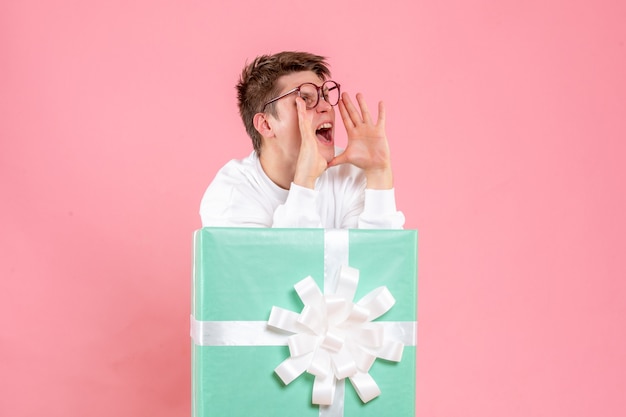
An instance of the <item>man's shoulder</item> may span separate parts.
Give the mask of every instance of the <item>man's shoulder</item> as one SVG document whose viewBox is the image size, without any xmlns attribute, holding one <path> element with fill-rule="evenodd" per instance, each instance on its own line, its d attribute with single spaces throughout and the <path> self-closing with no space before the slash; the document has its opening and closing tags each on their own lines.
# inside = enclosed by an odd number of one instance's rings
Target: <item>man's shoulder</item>
<svg viewBox="0 0 626 417">
<path fill-rule="evenodd" d="M 271 207 L 273 199 L 268 196 L 267 188 L 259 171 L 258 158 L 253 154 L 243 159 L 234 159 L 226 163 L 217 173 L 215 177 L 205 192 L 201 201 L 200 210 L 203 225 L 218 225 L 249 224 L 264 225 L 268 224 L 268 215 L 271 223 Z"/>
<path fill-rule="evenodd" d="M 207 189 L 204 196 L 204 200 L 224 200 L 232 202 L 234 201 L 242 203 L 256 201 L 274 200 L 283 198 L 279 191 L 275 190 L 276 186 L 273 186 L 263 172 L 257 155 L 254 153 L 243 159 L 234 159 L 226 163 L 217 173 L 215 177 Z"/>
<path fill-rule="evenodd" d="M 229 161 L 218 170 L 205 192 L 201 204 L 203 206 L 222 206 L 232 204 L 234 198 L 238 195 L 244 195 L 251 192 L 252 186 L 256 181 L 255 176 L 254 159 L 249 156 L 242 159 L 233 159 Z"/>
<path fill-rule="evenodd" d="M 214 180 L 227 180 L 231 179 L 240 181 L 244 177 L 254 176 L 257 170 L 256 165 L 257 158 L 254 152 L 243 159 L 233 159 L 229 161 L 219 169 Z"/>
</svg>

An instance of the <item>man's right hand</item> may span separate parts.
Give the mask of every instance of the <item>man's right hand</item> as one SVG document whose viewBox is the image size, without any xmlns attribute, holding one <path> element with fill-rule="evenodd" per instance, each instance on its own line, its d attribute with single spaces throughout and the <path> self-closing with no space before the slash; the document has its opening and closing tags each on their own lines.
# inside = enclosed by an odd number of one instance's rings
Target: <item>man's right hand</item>
<svg viewBox="0 0 626 417">
<path fill-rule="evenodd" d="M 302 98 L 298 97 L 296 99 L 297 112 L 301 137 L 301 144 L 294 177 L 294 183 L 300 186 L 312 189 L 315 187 L 315 183 L 317 179 L 328 167 L 328 163 L 324 157 L 319 151 L 317 140 L 314 127 L 312 123 L 313 116 L 312 112 L 307 111 L 305 103 Z"/>
</svg>

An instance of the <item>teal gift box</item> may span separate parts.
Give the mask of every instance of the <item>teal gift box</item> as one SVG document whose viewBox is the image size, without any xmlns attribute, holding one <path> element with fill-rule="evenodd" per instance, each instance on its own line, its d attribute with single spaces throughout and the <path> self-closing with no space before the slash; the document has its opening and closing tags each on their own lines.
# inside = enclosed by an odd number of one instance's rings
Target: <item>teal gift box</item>
<svg viewBox="0 0 626 417">
<path fill-rule="evenodd" d="M 415 416 L 415 348 L 417 287 L 417 232 L 412 230 L 356 230 L 216 228 L 204 228 L 195 232 L 192 295 L 192 416 L 197 417 L 217 416 L 268 417 L 314 417 L 328 415 L 357 416 L 361 417 L 391 415 L 398 417 Z M 412 333 L 406 339 L 413 339 L 413 343 L 405 343 L 399 362 L 377 358 L 368 372 L 380 390 L 380 395 L 364 404 L 347 378 L 338 384 L 336 396 L 332 406 L 312 404 L 312 392 L 316 377 L 306 371 L 286 385 L 273 370 L 290 357 L 290 347 L 284 342 L 289 334 L 267 325 L 273 306 L 299 313 L 303 310 L 303 301 L 293 286 L 309 275 L 324 293 L 344 263 L 358 270 L 358 282 L 354 296 L 355 302 L 379 287 L 385 286 L 396 301 L 391 308 L 373 322 L 410 324 Z M 255 336 L 261 330 L 266 336 Z"/>
</svg>

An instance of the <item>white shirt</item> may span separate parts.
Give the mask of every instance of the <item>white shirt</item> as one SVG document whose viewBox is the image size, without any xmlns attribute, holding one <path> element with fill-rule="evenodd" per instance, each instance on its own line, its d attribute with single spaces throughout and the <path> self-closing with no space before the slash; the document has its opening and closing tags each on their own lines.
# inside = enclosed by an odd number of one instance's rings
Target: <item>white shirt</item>
<svg viewBox="0 0 626 417">
<path fill-rule="evenodd" d="M 200 205 L 200 214 L 203 226 L 236 227 L 338 228 L 402 229 L 405 219 L 403 213 L 396 210 L 394 190 L 374 190 L 366 189 L 365 172 L 349 163 L 329 168 L 317 179 L 315 189 L 305 188 L 292 183 L 289 190 L 285 190 L 274 183 L 265 173 L 255 152 L 246 158 L 241 160 L 231 160 L 221 169 L 205 192 Z"/>
</svg>

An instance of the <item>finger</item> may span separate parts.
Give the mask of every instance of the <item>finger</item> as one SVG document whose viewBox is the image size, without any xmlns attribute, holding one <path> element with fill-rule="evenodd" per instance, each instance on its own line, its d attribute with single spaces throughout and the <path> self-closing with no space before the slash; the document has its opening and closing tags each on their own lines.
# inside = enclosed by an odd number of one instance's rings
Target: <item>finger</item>
<svg viewBox="0 0 626 417">
<path fill-rule="evenodd" d="M 336 156 L 328 163 L 328 167 L 330 167 L 342 164 L 349 163 L 349 161 L 346 155 L 346 154 L 345 150 L 344 152 Z"/>
<path fill-rule="evenodd" d="M 360 108 L 362 116 L 363 122 L 367 124 L 372 124 L 372 120 L 369 111 L 368 107 L 362 94 L 361 93 L 357 93 L 356 98 Z"/>
<path fill-rule="evenodd" d="M 377 126 L 384 128 L 385 126 L 386 116 L 385 107 L 383 101 L 378 102 L 378 115 Z"/>
<path fill-rule="evenodd" d="M 300 126 L 305 120 L 306 122 L 306 108 L 305 103 L 303 99 L 297 96 L 296 101 L 297 113 Z"/>
<path fill-rule="evenodd" d="M 299 97 L 296 98 L 297 113 L 300 131 L 302 140 L 307 140 L 311 135 L 314 136 L 314 132 L 311 121 L 306 109 L 306 105 L 303 99 Z"/>
<path fill-rule="evenodd" d="M 346 130 L 350 129 L 355 127 L 355 126 L 347 110 L 344 102 L 341 98 L 338 105 L 341 117 L 345 127 L 346 127 Z"/>
<path fill-rule="evenodd" d="M 362 123 L 362 119 L 360 114 L 352 102 L 348 94 L 343 92 L 342 97 L 343 101 L 349 116 L 355 126 Z"/>
</svg>

